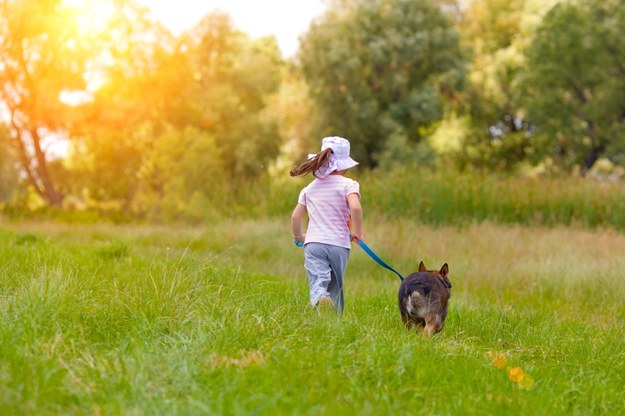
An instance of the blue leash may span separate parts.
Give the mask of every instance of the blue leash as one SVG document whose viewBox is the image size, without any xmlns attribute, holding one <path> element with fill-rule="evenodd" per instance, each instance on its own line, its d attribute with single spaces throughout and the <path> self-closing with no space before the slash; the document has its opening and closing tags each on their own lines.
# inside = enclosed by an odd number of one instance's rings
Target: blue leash
<svg viewBox="0 0 625 416">
<path fill-rule="evenodd" d="M 374 260 L 383 267 L 395 273 L 399 278 L 402 282 L 405 278 L 397 271 L 389 265 L 386 263 L 379 257 L 361 240 L 356 240 L 356 243 Z"/>
<path fill-rule="evenodd" d="M 399 277 L 400 281 L 404 281 L 404 277 L 397 271 L 385 262 L 378 256 L 361 240 L 357 239 L 356 242 L 370 257 L 383 267 L 395 273 Z M 294 240 L 296 246 L 301 247 L 305 244 L 296 240 Z"/>
</svg>

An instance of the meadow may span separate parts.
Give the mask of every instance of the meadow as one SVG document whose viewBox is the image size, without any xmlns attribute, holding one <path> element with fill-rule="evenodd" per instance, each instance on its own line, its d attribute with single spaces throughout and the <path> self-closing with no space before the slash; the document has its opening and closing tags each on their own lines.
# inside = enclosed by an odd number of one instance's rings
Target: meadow
<svg viewBox="0 0 625 416">
<path fill-rule="evenodd" d="M 625 236 L 611 229 L 554 226 L 506 225 L 483 222 L 451 226 L 420 224 L 408 218 L 394 219 L 371 213 L 365 220 L 366 241 L 381 257 L 405 274 L 415 270 L 421 259 L 432 269 L 448 262 L 453 286 L 449 315 L 444 330 L 430 340 L 403 328 L 396 303 L 399 279 L 354 247 L 346 277 L 346 310 L 342 317 L 320 316 L 309 306 L 302 251 L 292 244 L 287 217 L 269 217 L 221 221 L 195 226 L 116 225 L 2 220 L 0 224 L 0 415 L 114 414 L 127 415 L 270 414 L 326 415 L 343 414 L 536 414 L 553 415 L 624 414 L 625 335 Z"/>
<path fill-rule="evenodd" d="M 275 38 L 247 33 L 237 19 L 217 10 L 201 17 L 198 5 L 169 1 L 169 18 L 190 10 L 194 24 L 174 31 L 151 15 L 149 1 L 94 1 L 25 0 L 3 2 L 0 17 L 0 299 L 0 416 L 115 415 L 625 415 L 625 163 L 625 84 L 624 1 L 584 1 L 479 0 L 465 1 L 355 0 L 329 1 L 307 28 L 298 23 L 297 55 L 285 56 Z M 300 163 L 325 134 L 346 134 L 352 141 L 352 156 L 362 163 L 347 174 L 360 181 L 367 244 L 406 276 L 422 261 L 432 270 L 448 263 L 453 289 L 445 330 L 429 339 L 403 328 L 396 300 L 400 281 L 354 245 L 345 281 L 345 314 L 321 317 L 309 304 L 302 249 L 295 247 L 288 221 L 301 187 L 311 178 L 290 178 L 290 164 Z M 255 13 L 255 24 L 279 17 L 272 29 L 290 26 L 267 2 L 230 2 L 237 10 Z"/>
</svg>

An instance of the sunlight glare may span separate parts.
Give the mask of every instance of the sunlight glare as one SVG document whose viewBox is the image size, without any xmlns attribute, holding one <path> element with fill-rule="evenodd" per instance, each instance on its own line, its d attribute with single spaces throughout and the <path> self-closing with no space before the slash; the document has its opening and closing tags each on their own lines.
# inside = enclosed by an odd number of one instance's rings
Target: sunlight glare
<svg viewBox="0 0 625 416">
<path fill-rule="evenodd" d="M 297 51 L 299 44 L 298 37 L 305 32 L 313 18 L 320 15 L 327 9 L 324 0 L 266 0 L 262 1 L 254 0 L 206 0 L 202 1 L 192 0 L 139 0 L 139 2 L 148 8 L 156 19 L 161 21 L 165 26 L 175 34 L 191 28 L 196 24 L 207 14 L 218 11 L 228 14 L 233 20 L 235 27 L 244 31 L 254 38 L 269 35 L 274 35 L 286 56 L 293 56 Z"/>
<path fill-rule="evenodd" d="M 80 33 L 87 34 L 87 33 L 96 34 L 105 30 L 107 20 L 111 18 L 116 8 L 112 2 L 104 0 L 63 0 L 64 6 L 75 9 L 77 13 L 77 17 L 78 29 Z"/>
</svg>

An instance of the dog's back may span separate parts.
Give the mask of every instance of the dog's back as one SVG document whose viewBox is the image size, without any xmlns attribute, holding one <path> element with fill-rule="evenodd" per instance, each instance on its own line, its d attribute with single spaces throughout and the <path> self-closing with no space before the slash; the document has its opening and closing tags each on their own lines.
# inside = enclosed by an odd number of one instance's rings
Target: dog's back
<svg viewBox="0 0 625 416">
<path fill-rule="evenodd" d="M 438 332 L 442 328 L 447 315 L 447 306 L 450 295 L 451 284 L 448 278 L 448 267 L 446 263 L 439 271 L 427 271 L 422 261 L 419 266 L 419 272 L 407 276 L 402 283 L 398 292 L 398 302 L 402 319 L 408 330 L 412 327 L 423 328 L 428 335 Z"/>
</svg>

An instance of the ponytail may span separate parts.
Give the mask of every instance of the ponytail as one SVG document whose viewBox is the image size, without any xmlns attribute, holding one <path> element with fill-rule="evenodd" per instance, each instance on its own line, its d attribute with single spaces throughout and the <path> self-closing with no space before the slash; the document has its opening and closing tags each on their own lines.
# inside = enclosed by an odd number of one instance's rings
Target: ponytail
<svg viewBox="0 0 625 416">
<path fill-rule="evenodd" d="M 290 170 L 290 176 L 301 176 L 306 174 L 310 172 L 314 172 L 327 163 L 332 152 L 332 148 L 327 148 L 317 154 L 312 158 L 295 167 Z"/>
</svg>

